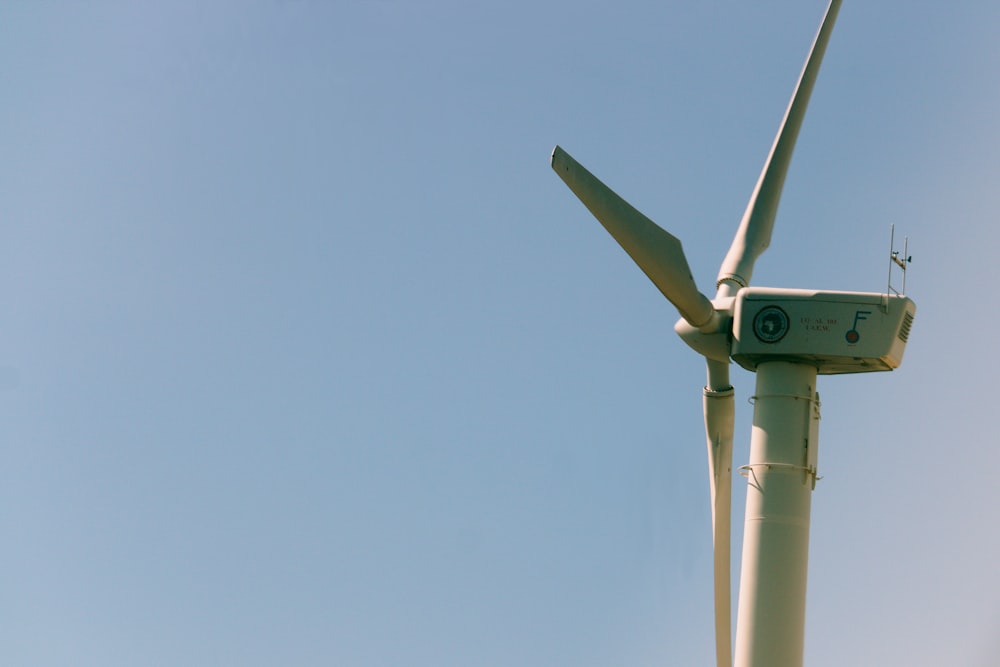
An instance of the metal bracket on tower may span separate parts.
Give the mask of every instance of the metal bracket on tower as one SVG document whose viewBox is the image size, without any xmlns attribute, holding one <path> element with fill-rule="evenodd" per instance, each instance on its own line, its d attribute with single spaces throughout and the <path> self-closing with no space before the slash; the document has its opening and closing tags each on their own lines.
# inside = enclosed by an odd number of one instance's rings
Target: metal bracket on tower
<svg viewBox="0 0 1000 667">
<path fill-rule="evenodd" d="M 805 474 L 804 483 L 809 483 L 814 490 L 817 483 L 822 477 L 818 475 L 818 439 L 821 403 L 819 393 L 813 390 L 812 396 L 795 394 L 771 394 L 753 395 L 747 399 L 752 406 L 756 400 L 768 398 L 787 398 L 798 400 L 808 401 L 810 405 L 804 450 L 804 460 L 803 465 L 773 462 L 762 462 L 740 466 L 736 471 L 742 476 L 755 483 L 754 467 L 763 467 L 773 470 L 783 469 L 793 471 L 801 471 Z"/>
<path fill-rule="evenodd" d="M 809 418 L 809 425 L 806 446 L 806 455 L 807 481 L 811 481 L 811 486 L 814 491 L 817 481 L 822 478 L 818 474 L 818 446 L 819 424 L 821 417 L 821 404 L 820 397 L 818 392 L 814 392 L 814 396 L 811 406 Z"/>
</svg>

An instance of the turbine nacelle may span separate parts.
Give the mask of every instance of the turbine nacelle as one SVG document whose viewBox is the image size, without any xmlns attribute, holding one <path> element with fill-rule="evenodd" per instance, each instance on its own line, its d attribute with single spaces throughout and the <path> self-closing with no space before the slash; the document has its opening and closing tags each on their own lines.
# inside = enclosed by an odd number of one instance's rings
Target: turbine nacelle
<svg viewBox="0 0 1000 667">
<path fill-rule="evenodd" d="M 905 296 L 887 294 L 766 288 L 744 288 L 736 296 L 733 314 L 731 358 L 744 368 L 754 371 L 761 362 L 783 360 L 816 366 L 818 374 L 834 374 L 889 371 L 900 366 L 916 309 L 914 302 Z"/>
<path fill-rule="evenodd" d="M 889 371 L 900 366 L 917 306 L 906 296 L 892 294 L 752 287 L 739 290 L 735 297 L 719 297 L 712 302 L 714 313 L 710 326 L 695 327 L 682 318 L 674 325 L 675 332 L 694 350 L 709 360 L 726 363 L 731 359 L 747 370 L 755 371 L 759 364 L 768 361 L 792 361 L 815 366 L 819 374 L 838 374 Z"/>
</svg>

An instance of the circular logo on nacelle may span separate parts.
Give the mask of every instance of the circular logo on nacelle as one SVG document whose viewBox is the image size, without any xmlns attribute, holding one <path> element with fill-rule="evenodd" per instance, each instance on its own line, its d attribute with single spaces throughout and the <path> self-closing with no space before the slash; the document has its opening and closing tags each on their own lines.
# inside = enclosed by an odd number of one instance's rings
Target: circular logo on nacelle
<svg viewBox="0 0 1000 667">
<path fill-rule="evenodd" d="M 786 313 L 780 308 L 776 306 L 768 306 L 759 311 L 753 319 L 753 329 L 756 336 L 761 342 L 771 344 L 780 341 L 787 333 L 789 329 L 789 319 Z"/>
</svg>

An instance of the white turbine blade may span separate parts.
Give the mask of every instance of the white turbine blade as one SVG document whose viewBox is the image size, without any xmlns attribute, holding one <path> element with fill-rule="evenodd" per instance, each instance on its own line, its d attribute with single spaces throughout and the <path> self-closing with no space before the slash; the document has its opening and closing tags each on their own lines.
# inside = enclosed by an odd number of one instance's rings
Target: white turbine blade
<svg viewBox="0 0 1000 667">
<path fill-rule="evenodd" d="M 718 282 L 730 281 L 743 288 L 749 284 L 755 261 L 769 245 L 783 185 L 799 131 L 827 44 L 842 0 L 831 0 L 824 19 L 820 27 L 789 105 L 761 174 L 753 192 L 733 242 L 720 269 Z"/>
<path fill-rule="evenodd" d="M 703 401 L 707 441 L 713 528 L 715 623 L 717 667 L 732 667 L 731 619 L 731 584 L 730 580 L 731 540 L 732 455 L 734 427 L 734 404 L 733 389 L 729 385 L 728 364 L 709 360 L 709 386 L 705 388 Z"/>
<path fill-rule="evenodd" d="M 683 318 L 694 327 L 704 327 L 713 320 L 714 309 L 709 299 L 697 289 L 679 240 L 661 228 L 615 193 L 558 146 L 555 146 L 551 158 L 551 164 L 554 170 L 630 256 L 663 294 L 677 309 Z"/>
</svg>

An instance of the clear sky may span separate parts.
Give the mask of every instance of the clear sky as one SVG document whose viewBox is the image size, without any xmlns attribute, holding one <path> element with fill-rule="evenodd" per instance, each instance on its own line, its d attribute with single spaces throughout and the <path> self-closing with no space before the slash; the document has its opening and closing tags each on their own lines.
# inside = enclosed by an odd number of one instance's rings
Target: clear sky
<svg viewBox="0 0 1000 667">
<path fill-rule="evenodd" d="M 683 241 L 698 284 L 709 293 L 825 7 L 824 0 L 555 2 L 399 1 L 24 2 L 0 4 L 0 661 L 5 665 L 647 666 L 713 664 L 710 519 L 700 402 L 704 363 L 671 330 L 677 314 L 548 167 L 556 142 Z M 997 665 L 1000 644 L 999 438 L 995 427 L 997 212 L 1000 208 L 1000 3 L 845 0 L 791 167 L 771 246 L 754 271 L 756 285 L 884 291 L 890 226 L 911 239 L 908 290 L 919 309 L 903 367 L 891 374 L 822 378 L 821 480 L 814 495 L 806 648 L 807 665 Z M 737 466 L 748 456 L 753 375 L 737 369 Z M 734 544 L 739 554 L 744 481 L 735 479 Z"/>
</svg>

